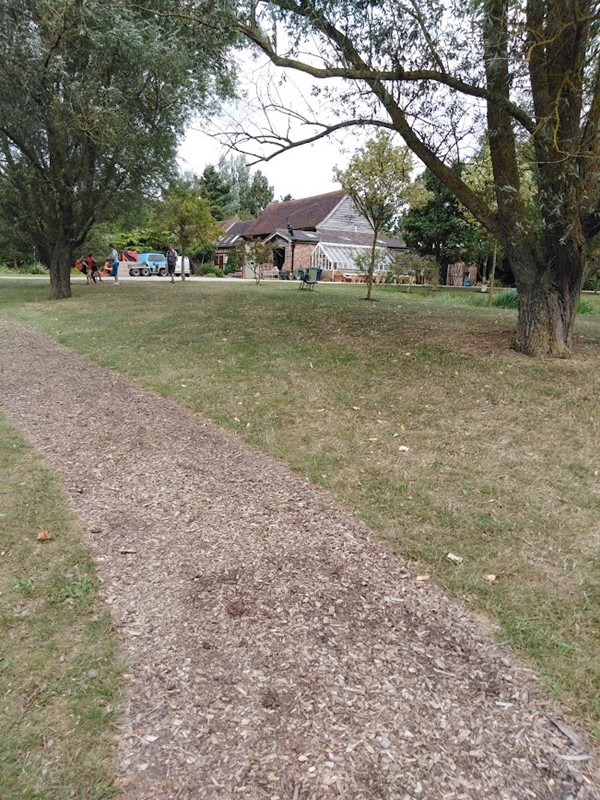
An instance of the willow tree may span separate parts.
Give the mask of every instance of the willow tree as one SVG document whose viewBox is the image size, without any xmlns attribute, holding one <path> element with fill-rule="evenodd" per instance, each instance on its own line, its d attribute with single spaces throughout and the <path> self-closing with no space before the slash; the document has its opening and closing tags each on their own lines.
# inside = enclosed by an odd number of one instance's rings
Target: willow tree
<svg viewBox="0 0 600 800">
<path fill-rule="evenodd" d="M 408 147 L 502 245 L 514 272 L 520 300 L 515 347 L 525 354 L 565 356 L 570 352 L 576 308 L 583 283 L 589 271 L 589 242 L 600 230 L 599 187 L 600 151 L 600 3 L 596 0 L 430 0 L 424 4 L 414 0 L 252 0 L 238 24 L 244 35 L 280 68 L 302 72 L 316 79 L 321 100 L 311 133 L 291 143 L 288 130 L 280 144 L 282 150 L 350 126 L 376 125 L 398 132 Z M 464 146 L 483 134 L 488 138 L 497 203 L 491 206 L 451 169 L 451 163 L 464 159 Z M 523 194 L 518 153 L 527 141 L 532 155 L 538 213 L 531 215 Z M 273 141 L 271 124 L 263 141 Z M 333 113 L 327 118 L 328 100 Z"/>
<path fill-rule="evenodd" d="M 232 33 L 209 26 L 191 26 L 183 20 L 160 16 L 161 2 L 147 3 L 145 8 L 119 0 L 113 3 L 91 0 L 0 0 L 0 185 L 0 203 L 4 214 L 29 240 L 50 271 L 51 298 L 70 297 L 70 271 L 75 256 L 95 223 L 112 219 L 146 193 L 156 194 L 173 169 L 177 146 L 186 118 L 194 111 L 206 107 L 217 93 L 227 93 L 230 86 L 223 47 L 232 39 Z M 205 18 L 209 22 L 212 4 L 208 3 Z"/>
</svg>

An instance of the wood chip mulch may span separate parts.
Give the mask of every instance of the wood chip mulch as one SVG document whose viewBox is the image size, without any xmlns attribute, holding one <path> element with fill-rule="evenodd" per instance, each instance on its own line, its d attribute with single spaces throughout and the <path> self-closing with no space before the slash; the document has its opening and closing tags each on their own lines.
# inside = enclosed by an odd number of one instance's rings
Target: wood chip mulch
<svg viewBox="0 0 600 800">
<path fill-rule="evenodd" d="M 0 319 L 2 358 L 0 409 L 63 477 L 73 507 L 84 524 L 108 605 L 130 666 L 117 748 L 118 781 L 124 800 L 495 800 L 600 800 L 597 757 L 589 740 L 554 704 L 541 696 L 530 672 L 458 603 L 425 581 L 323 493 L 196 414 L 144 390 L 16 322 Z"/>
</svg>

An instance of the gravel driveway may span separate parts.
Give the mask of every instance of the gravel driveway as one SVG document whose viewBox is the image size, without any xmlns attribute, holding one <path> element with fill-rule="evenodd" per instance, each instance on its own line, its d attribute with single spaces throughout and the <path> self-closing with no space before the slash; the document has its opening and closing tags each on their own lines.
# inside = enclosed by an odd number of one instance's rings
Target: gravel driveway
<svg viewBox="0 0 600 800">
<path fill-rule="evenodd" d="M 72 505 L 83 522 L 117 631 L 130 664 L 118 749 L 119 782 L 124 800 L 330 800 L 503 800 L 600 799 L 594 754 L 584 737 L 536 687 L 533 674 L 497 644 L 485 625 L 418 575 L 323 493 L 196 414 L 146 391 L 73 353 L 34 331 L 0 318 L 1 351 L 0 408 L 53 467 L 62 472 Z M 93 417 L 84 412 L 100 403 L 113 411 Z"/>
</svg>

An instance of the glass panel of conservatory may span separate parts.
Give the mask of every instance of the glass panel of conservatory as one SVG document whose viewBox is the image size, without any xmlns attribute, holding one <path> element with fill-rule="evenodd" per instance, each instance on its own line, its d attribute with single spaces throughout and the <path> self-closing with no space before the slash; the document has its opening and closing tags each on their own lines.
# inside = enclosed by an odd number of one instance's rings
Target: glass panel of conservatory
<svg viewBox="0 0 600 800">
<path fill-rule="evenodd" d="M 356 261 L 358 256 L 369 252 L 370 248 L 366 246 L 332 244 L 328 243 L 320 243 L 313 252 L 311 260 L 311 265 L 323 269 L 337 269 L 347 271 L 359 271 Z M 376 267 L 377 272 L 387 271 L 392 257 L 384 250 L 378 247 L 377 252 L 379 258 Z"/>
</svg>

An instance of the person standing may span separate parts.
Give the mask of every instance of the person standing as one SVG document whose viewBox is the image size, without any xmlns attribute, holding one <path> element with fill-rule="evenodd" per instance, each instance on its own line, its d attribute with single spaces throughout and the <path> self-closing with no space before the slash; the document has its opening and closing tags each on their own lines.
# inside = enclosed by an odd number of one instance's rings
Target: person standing
<svg viewBox="0 0 600 800">
<path fill-rule="evenodd" d="M 175 283 L 175 271 L 177 264 L 177 252 L 172 245 L 168 245 L 166 256 L 167 262 L 167 268 L 171 283 Z"/>
<path fill-rule="evenodd" d="M 111 264 L 111 274 L 115 281 L 115 285 L 119 285 L 118 275 L 119 263 L 119 256 L 114 244 L 110 243 L 109 245 L 110 249 L 109 259 L 108 259 Z"/>
</svg>

